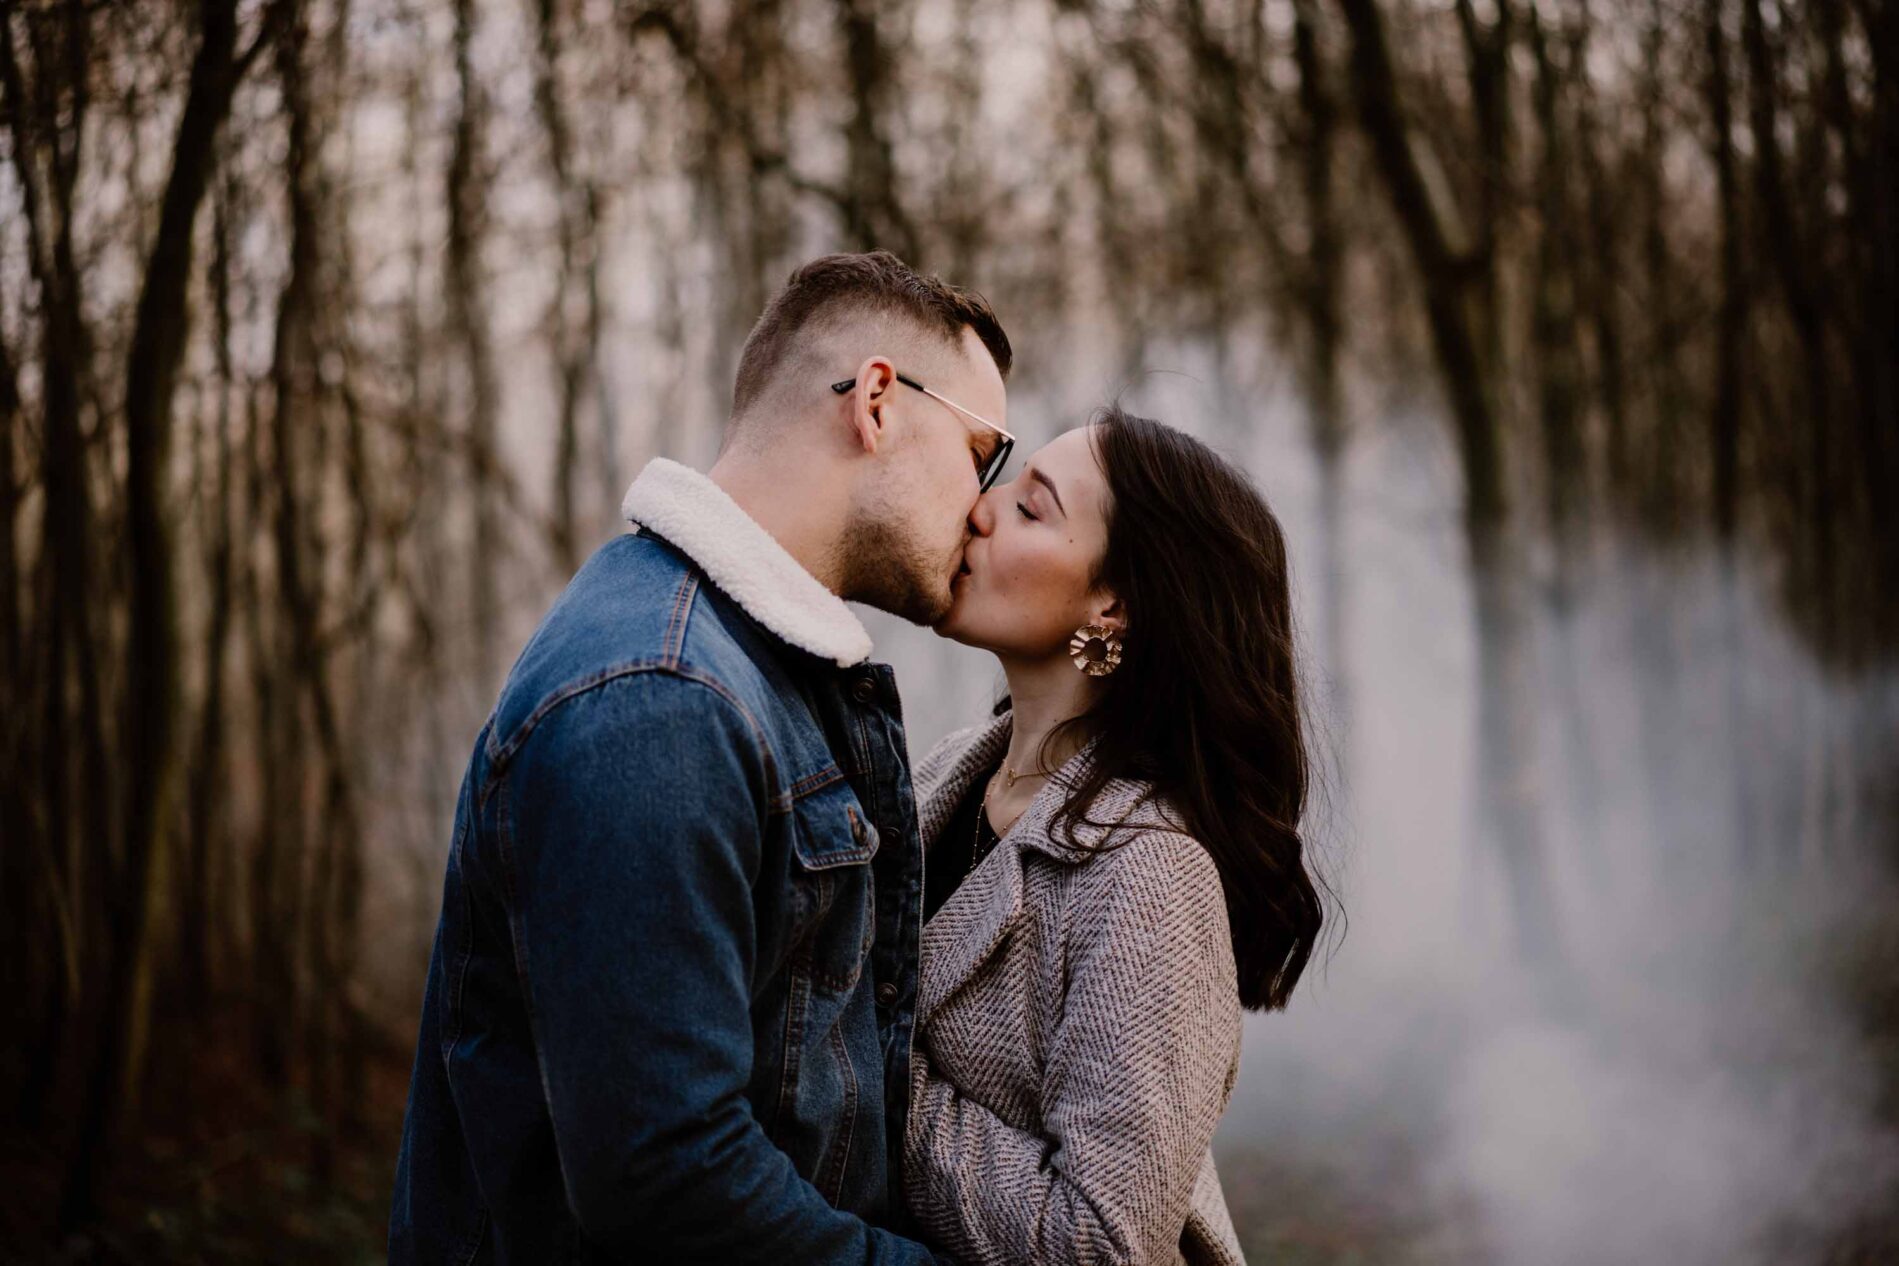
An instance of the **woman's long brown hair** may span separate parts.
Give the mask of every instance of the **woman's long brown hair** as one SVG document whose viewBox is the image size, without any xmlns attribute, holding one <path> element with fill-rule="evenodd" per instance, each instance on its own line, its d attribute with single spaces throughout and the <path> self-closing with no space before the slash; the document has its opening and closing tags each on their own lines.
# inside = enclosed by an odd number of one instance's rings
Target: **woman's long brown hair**
<svg viewBox="0 0 1899 1266">
<path fill-rule="evenodd" d="M 1278 520 L 1245 475 L 1197 439 L 1112 405 L 1096 414 L 1090 436 L 1111 492 L 1106 549 L 1094 579 L 1124 603 L 1128 624 L 1121 666 L 1105 679 L 1097 705 L 1068 724 L 1096 742 L 1092 758 L 1067 792 L 1057 827 L 1071 834 L 1108 781 L 1117 778 L 1144 780 L 1212 857 L 1223 881 L 1243 1006 L 1253 1009 L 1284 1008 L 1312 953 L 1325 918 L 1318 888 L 1308 870 L 1300 826 L 1308 795 L 1310 768 L 1296 675 L 1286 546 Z"/>
</svg>

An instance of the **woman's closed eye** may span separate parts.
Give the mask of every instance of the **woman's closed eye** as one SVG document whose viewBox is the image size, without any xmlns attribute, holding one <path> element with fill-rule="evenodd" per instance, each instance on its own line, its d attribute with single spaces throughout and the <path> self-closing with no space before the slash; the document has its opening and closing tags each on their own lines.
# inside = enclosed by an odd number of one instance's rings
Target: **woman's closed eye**
<svg viewBox="0 0 1899 1266">
<path fill-rule="evenodd" d="M 1023 518 L 1030 521 L 1038 521 L 1038 516 L 1031 512 L 1024 503 L 1018 502 L 1016 507 Z"/>
</svg>

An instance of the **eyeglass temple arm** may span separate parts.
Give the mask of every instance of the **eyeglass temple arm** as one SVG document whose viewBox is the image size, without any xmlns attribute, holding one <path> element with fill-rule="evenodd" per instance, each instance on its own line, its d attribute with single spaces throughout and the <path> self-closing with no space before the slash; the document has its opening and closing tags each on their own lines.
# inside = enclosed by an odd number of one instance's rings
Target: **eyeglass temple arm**
<svg viewBox="0 0 1899 1266">
<path fill-rule="evenodd" d="M 983 416 L 926 387 L 914 379 L 900 372 L 893 376 L 900 383 L 916 390 L 971 418 L 1003 436 L 1006 442 L 1012 445 L 1016 438 L 1011 432 Z M 855 387 L 855 379 L 847 379 L 831 384 L 831 389 L 838 394 L 846 394 Z"/>
<path fill-rule="evenodd" d="M 831 390 L 839 395 L 848 393 L 855 387 L 855 379 L 847 379 L 831 384 Z M 896 381 L 928 394 L 935 395 L 909 376 L 900 373 L 895 375 Z"/>
</svg>

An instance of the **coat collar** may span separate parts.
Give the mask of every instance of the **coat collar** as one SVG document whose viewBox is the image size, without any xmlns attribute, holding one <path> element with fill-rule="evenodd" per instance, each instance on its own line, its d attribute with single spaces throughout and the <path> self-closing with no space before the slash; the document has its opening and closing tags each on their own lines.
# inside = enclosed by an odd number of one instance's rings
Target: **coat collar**
<svg viewBox="0 0 1899 1266">
<path fill-rule="evenodd" d="M 789 644 L 845 667 L 865 662 L 872 652 L 871 636 L 845 603 L 814 577 L 709 477 L 678 463 L 662 458 L 652 460 L 630 486 L 622 502 L 622 514 L 636 529 L 647 528 L 683 552 L 718 587 L 764 627 Z"/>
<path fill-rule="evenodd" d="M 1118 830 L 1178 829 L 1150 797 L 1148 784 L 1126 779 L 1110 780 L 1085 815 L 1095 821 L 1075 823 L 1072 842 L 1054 828 L 1069 786 L 1083 774 L 1096 746 L 1091 741 L 1049 778 L 1027 808 L 925 926 L 922 937 L 918 1011 L 919 1022 L 926 1021 L 998 949 L 1022 914 L 1025 853 L 1033 850 L 1063 864 L 1084 864 Z M 965 795 L 1004 756 L 1012 731 L 1012 713 L 1007 712 L 945 741 L 948 750 L 916 784 L 920 836 L 928 853 Z"/>
</svg>

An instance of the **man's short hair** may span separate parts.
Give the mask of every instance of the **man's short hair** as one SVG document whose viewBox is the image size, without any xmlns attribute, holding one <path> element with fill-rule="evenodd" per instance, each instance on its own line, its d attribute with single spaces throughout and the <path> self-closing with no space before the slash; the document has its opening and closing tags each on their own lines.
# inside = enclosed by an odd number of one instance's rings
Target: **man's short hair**
<svg viewBox="0 0 1899 1266">
<path fill-rule="evenodd" d="M 960 350 L 963 329 L 973 330 L 990 353 L 1005 380 L 1013 362 L 1010 342 L 987 301 L 979 294 L 949 285 L 935 277 L 919 274 L 890 252 L 881 250 L 858 254 L 832 254 L 810 261 L 792 273 L 783 289 L 769 302 L 749 334 L 739 360 L 734 388 L 733 415 L 740 415 L 765 394 L 801 334 L 822 320 L 859 310 L 909 320 L 928 333 L 940 333 L 949 348 Z"/>
</svg>

